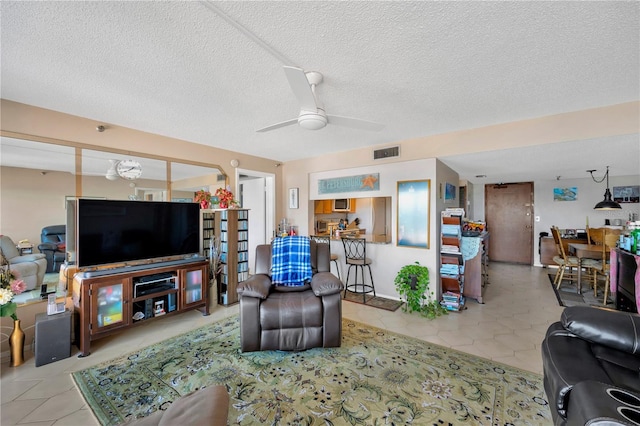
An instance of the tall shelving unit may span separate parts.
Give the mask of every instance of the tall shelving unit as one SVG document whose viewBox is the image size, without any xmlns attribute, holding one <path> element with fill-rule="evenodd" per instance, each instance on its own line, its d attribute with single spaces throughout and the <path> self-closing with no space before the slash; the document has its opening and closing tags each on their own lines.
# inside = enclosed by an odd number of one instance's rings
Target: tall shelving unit
<svg viewBox="0 0 640 426">
<path fill-rule="evenodd" d="M 207 258 L 209 258 L 210 250 L 210 246 L 211 238 L 215 236 L 215 211 L 210 209 L 201 209 L 200 212 L 200 228 L 201 232 L 200 247 L 200 253 Z"/>
<path fill-rule="evenodd" d="M 237 288 L 239 283 L 247 279 L 249 270 L 248 253 L 248 209 L 226 209 L 224 210 L 215 210 L 214 219 L 213 234 L 220 239 L 221 260 L 222 270 L 218 278 L 218 303 L 228 305 L 238 302 Z"/>
<path fill-rule="evenodd" d="M 465 213 L 460 209 L 453 209 L 441 212 L 441 253 L 440 258 L 441 262 L 440 273 L 440 278 L 442 294 L 441 304 L 447 309 L 451 311 L 459 311 L 464 308 L 465 301 L 464 292 L 464 269 L 465 265 L 461 250 L 462 224 L 462 219 Z"/>
</svg>

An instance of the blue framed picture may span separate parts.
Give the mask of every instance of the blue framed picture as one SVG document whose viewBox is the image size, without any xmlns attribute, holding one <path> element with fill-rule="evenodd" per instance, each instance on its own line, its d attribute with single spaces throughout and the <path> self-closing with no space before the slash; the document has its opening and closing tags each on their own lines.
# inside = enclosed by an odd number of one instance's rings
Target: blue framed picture
<svg viewBox="0 0 640 426">
<path fill-rule="evenodd" d="M 577 194 L 578 190 L 577 187 L 569 187 L 567 188 L 554 188 L 553 193 L 554 201 L 577 201 Z"/>
<path fill-rule="evenodd" d="M 422 248 L 429 248 L 429 229 L 430 195 L 430 180 L 414 180 L 410 181 L 397 181 L 397 246 L 402 246 Z"/>
<path fill-rule="evenodd" d="M 446 182 L 445 185 L 445 196 L 444 198 L 445 202 L 455 200 L 456 196 L 456 186 L 450 183 Z"/>
</svg>

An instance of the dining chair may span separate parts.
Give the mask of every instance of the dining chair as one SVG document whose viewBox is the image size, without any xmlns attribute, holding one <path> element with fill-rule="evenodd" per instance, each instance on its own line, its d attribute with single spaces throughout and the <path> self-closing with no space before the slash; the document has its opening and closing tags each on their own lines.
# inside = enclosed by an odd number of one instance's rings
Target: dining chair
<svg viewBox="0 0 640 426">
<path fill-rule="evenodd" d="M 318 243 L 329 244 L 330 247 L 330 238 L 329 236 L 311 235 L 310 238 Z M 332 262 L 335 264 L 338 278 L 339 279 L 341 280 L 339 263 L 338 262 L 339 257 L 337 254 L 330 252 L 330 262 Z"/>
<path fill-rule="evenodd" d="M 597 297 L 598 279 L 600 275 L 603 277 L 603 305 L 607 306 L 607 301 L 610 283 L 610 268 L 609 253 L 611 248 L 615 248 L 620 232 L 619 230 L 615 229 L 602 228 L 603 230 L 602 235 L 602 255 L 601 259 L 594 262 L 590 266 L 594 293 L 594 297 Z"/>
<path fill-rule="evenodd" d="M 589 233 L 588 242 L 589 244 L 602 245 L 603 243 L 605 232 L 608 228 L 592 228 Z"/>
<path fill-rule="evenodd" d="M 345 254 L 345 263 L 349 266 L 345 283 L 344 295 L 348 291 L 356 293 L 362 293 L 363 297 L 363 303 L 366 302 L 366 294 L 373 292 L 374 297 L 376 296 L 370 264 L 372 263 L 371 259 L 366 257 L 366 239 L 354 237 L 341 237 Z M 349 284 L 349 280 L 350 272 L 352 267 L 356 267 L 354 283 Z M 364 271 L 364 267 L 368 267 L 370 278 L 370 284 L 365 284 Z M 361 281 L 358 280 L 358 269 L 360 269 L 361 275 Z"/>
<path fill-rule="evenodd" d="M 555 226 L 551 226 L 551 232 L 555 242 L 557 251 L 557 255 L 553 257 L 554 262 L 558 265 L 558 270 L 554 279 L 554 285 L 556 285 L 556 289 L 560 288 L 563 279 L 567 279 L 570 281 L 577 281 L 577 273 L 573 273 L 573 268 L 579 268 L 579 259 L 574 256 L 568 256 L 563 246 L 559 229 Z M 569 272 L 566 272 L 567 268 Z"/>
</svg>

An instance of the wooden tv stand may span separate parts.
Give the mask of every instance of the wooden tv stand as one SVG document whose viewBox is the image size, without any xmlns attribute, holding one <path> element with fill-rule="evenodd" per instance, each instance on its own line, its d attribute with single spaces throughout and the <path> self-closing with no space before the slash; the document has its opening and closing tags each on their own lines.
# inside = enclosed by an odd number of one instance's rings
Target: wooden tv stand
<svg viewBox="0 0 640 426">
<path fill-rule="evenodd" d="M 76 339 L 80 352 L 79 357 L 89 356 L 90 352 L 90 342 L 145 322 L 197 308 L 205 315 L 209 315 L 209 293 L 208 289 L 209 265 L 207 260 L 198 259 L 197 261 L 169 265 L 161 263 L 144 268 L 129 271 L 125 268 L 114 269 L 113 274 L 103 270 L 95 276 L 88 276 L 82 272 L 75 274 L 72 285 L 81 298 L 74 304 L 78 317 L 78 324 L 76 328 Z"/>
</svg>

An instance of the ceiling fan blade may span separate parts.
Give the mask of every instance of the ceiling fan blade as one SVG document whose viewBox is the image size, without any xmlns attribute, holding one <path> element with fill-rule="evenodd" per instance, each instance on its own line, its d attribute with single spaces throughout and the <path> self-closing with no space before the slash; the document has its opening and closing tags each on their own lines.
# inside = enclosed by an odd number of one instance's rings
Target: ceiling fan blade
<svg viewBox="0 0 640 426">
<path fill-rule="evenodd" d="M 356 129 L 372 131 L 380 131 L 384 129 L 385 125 L 373 122 L 355 118 L 341 116 L 331 115 L 327 114 L 328 123 L 331 124 L 354 128 Z"/>
<path fill-rule="evenodd" d="M 317 107 L 316 100 L 304 70 L 296 67 L 284 66 L 284 71 L 294 94 L 298 100 L 301 109 L 312 111 L 316 111 Z"/>
<path fill-rule="evenodd" d="M 271 125 L 260 129 L 256 130 L 256 132 L 265 132 L 283 127 L 289 126 L 290 125 L 297 124 L 298 120 L 298 118 L 294 118 L 294 119 L 289 120 Z"/>
<path fill-rule="evenodd" d="M 119 177 L 117 173 L 116 168 L 119 162 L 119 160 L 110 159 L 109 161 L 110 165 L 105 175 L 106 179 L 111 180 L 117 180 Z"/>
</svg>

